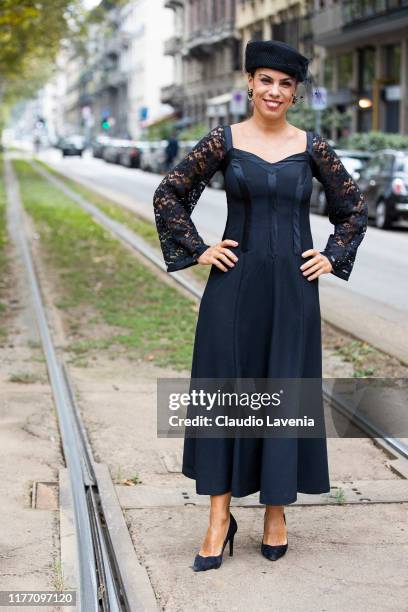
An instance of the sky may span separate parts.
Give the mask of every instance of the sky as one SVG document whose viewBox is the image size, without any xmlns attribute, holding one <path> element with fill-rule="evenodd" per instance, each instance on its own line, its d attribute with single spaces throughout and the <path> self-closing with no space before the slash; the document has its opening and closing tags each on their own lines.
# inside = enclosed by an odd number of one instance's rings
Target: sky
<svg viewBox="0 0 408 612">
<path fill-rule="evenodd" d="M 85 8 L 89 10 L 93 8 L 100 3 L 101 0 L 83 0 L 83 5 L 84 3 Z"/>
</svg>

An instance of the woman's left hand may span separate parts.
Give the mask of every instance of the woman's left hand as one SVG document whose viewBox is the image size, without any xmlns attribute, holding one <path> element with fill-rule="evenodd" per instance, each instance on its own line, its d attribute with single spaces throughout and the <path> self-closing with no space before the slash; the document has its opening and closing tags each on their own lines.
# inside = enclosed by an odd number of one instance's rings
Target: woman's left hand
<svg viewBox="0 0 408 612">
<path fill-rule="evenodd" d="M 328 273 L 332 272 L 332 265 L 328 258 L 324 255 L 320 253 L 317 249 L 310 249 L 302 253 L 302 257 L 309 257 L 314 256 L 300 267 L 300 269 L 303 275 L 310 281 L 318 278 L 321 274 Z"/>
</svg>

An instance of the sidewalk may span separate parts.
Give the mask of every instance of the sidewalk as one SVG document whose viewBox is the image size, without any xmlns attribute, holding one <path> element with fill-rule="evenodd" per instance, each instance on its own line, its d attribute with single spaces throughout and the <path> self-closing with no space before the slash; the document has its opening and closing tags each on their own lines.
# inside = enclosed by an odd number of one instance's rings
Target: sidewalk
<svg viewBox="0 0 408 612">
<path fill-rule="evenodd" d="M 208 520 L 208 496 L 199 496 L 200 505 L 195 505 L 195 482 L 179 473 L 183 440 L 156 439 L 156 378 L 174 376 L 174 372 L 156 368 L 148 364 L 137 364 L 136 368 L 124 363 L 99 363 L 91 371 L 74 370 L 73 375 L 96 456 L 109 465 L 112 474 L 137 472 L 142 482 L 134 486 L 116 486 L 139 560 L 146 567 L 156 596 L 163 610 L 243 610 L 250 609 L 298 612 L 334 611 L 346 609 L 370 611 L 405 610 L 408 593 L 406 578 L 408 567 L 407 552 L 408 484 L 389 468 L 392 461 L 368 439 L 328 440 L 331 481 L 349 490 L 360 487 L 364 497 L 363 481 L 381 499 L 383 483 L 394 484 L 396 496 L 402 485 L 404 503 L 361 502 L 341 505 L 332 498 L 329 506 L 326 496 L 299 496 L 298 502 L 286 508 L 289 548 L 284 558 L 273 564 L 262 557 L 259 550 L 262 535 L 263 507 L 258 505 L 258 495 L 231 501 L 238 525 L 233 558 L 225 554 L 223 565 L 216 571 L 193 573 L 191 566 L 205 533 Z"/>
</svg>

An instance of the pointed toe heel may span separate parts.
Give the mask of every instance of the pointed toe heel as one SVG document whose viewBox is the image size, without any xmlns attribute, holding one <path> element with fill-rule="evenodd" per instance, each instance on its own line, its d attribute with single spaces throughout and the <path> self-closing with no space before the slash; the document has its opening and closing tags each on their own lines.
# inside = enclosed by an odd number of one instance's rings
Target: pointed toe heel
<svg viewBox="0 0 408 612">
<path fill-rule="evenodd" d="M 288 537 L 286 544 L 280 545 L 270 545 L 264 544 L 263 539 L 261 545 L 261 552 L 263 556 L 269 560 L 273 561 L 277 560 L 285 554 L 288 548 Z M 285 524 L 286 524 L 285 514 L 283 515 Z"/>
<path fill-rule="evenodd" d="M 230 514 L 230 521 L 228 530 L 227 535 L 224 541 L 222 549 L 220 555 L 214 556 L 209 556 L 205 557 L 197 554 L 194 561 L 193 568 L 194 571 L 205 571 L 211 569 L 217 569 L 221 566 L 223 559 L 223 554 L 227 543 L 229 542 L 229 555 L 233 557 L 233 546 L 234 538 L 238 528 L 236 521 L 232 514 Z"/>
</svg>

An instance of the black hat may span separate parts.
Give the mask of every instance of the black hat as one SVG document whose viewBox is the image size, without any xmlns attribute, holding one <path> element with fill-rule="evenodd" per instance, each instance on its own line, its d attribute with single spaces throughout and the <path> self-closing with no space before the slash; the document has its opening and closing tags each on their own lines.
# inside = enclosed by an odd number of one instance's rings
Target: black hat
<svg viewBox="0 0 408 612">
<path fill-rule="evenodd" d="M 295 77 L 301 82 L 306 80 L 308 65 L 310 60 L 303 56 L 293 47 L 281 41 L 272 40 L 266 41 L 248 41 L 245 53 L 245 70 L 249 73 L 260 67 L 274 68 Z"/>
</svg>

